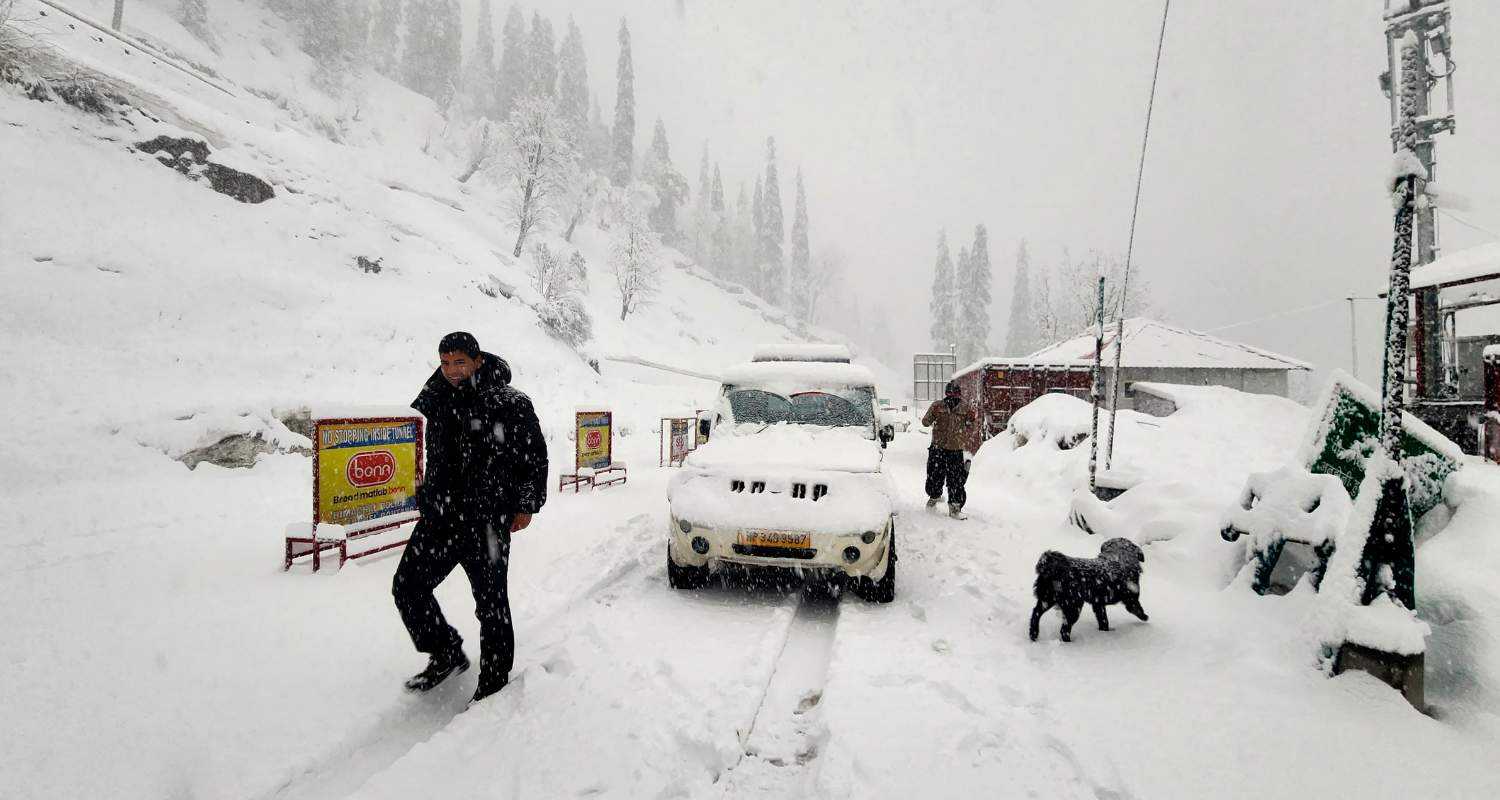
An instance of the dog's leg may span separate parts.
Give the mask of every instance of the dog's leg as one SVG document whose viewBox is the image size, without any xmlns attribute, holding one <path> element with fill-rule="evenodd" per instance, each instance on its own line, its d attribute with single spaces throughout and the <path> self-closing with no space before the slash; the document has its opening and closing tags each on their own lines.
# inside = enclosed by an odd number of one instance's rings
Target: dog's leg
<svg viewBox="0 0 1500 800">
<path fill-rule="evenodd" d="M 1060 631 L 1060 637 L 1063 642 L 1071 642 L 1071 631 L 1072 627 L 1077 621 L 1081 612 L 1081 606 L 1063 605 L 1062 609 L 1064 616 L 1064 622 Z"/>
<path fill-rule="evenodd" d="M 1099 630 L 1106 631 L 1110 630 L 1105 604 L 1101 603 L 1092 603 L 1092 608 L 1097 620 Z"/>
<path fill-rule="evenodd" d="M 1038 639 L 1040 618 L 1050 607 L 1038 601 L 1034 608 L 1030 619 L 1029 632 L 1030 640 L 1034 642 Z"/>
<path fill-rule="evenodd" d="M 1125 608 L 1132 614 L 1143 621 L 1148 621 L 1148 616 L 1140 604 L 1138 597 L 1126 597 L 1123 601 Z"/>
</svg>

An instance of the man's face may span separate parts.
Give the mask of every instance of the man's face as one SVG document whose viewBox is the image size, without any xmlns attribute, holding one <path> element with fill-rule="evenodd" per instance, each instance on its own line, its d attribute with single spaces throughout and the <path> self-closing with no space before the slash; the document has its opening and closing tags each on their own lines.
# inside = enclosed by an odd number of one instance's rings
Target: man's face
<svg viewBox="0 0 1500 800">
<path fill-rule="evenodd" d="M 483 363 L 482 357 L 471 357 L 462 352 L 440 353 L 441 365 L 441 370 L 446 380 L 452 385 L 456 387 L 471 377 Z"/>
</svg>

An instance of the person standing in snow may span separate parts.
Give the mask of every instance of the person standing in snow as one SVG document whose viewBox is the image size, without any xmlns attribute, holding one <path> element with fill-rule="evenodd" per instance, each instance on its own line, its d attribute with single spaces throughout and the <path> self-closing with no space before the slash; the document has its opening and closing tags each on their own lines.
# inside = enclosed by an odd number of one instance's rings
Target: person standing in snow
<svg viewBox="0 0 1500 800">
<path fill-rule="evenodd" d="M 507 575 L 511 534 L 526 528 L 545 502 L 549 464 L 545 441 L 530 398 L 510 385 L 511 372 L 504 359 L 481 350 L 475 337 L 465 331 L 445 335 L 438 347 L 441 362 L 411 405 L 426 417 L 427 471 L 415 498 L 421 515 L 391 583 L 395 604 L 416 649 L 429 655 L 428 667 L 405 682 L 409 691 L 427 691 L 470 666 L 457 631 L 445 619 L 432 591 L 459 565 L 464 569 L 471 585 L 481 632 L 480 671 L 475 702 L 505 687 L 514 657 L 514 632 L 508 600 Z"/>
<path fill-rule="evenodd" d="M 926 479 L 927 507 L 931 509 L 937 505 L 946 485 L 950 517 L 962 518 L 962 509 L 966 501 L 966 482 L 968 474 L 967 445 L 978 424 L 974 411 L 963 403 L 960 383 L 951 379 L 946 385 L 944 398 L 931 404 L 922 419 L 923 426 L 930 427 L 932 436 L 927 458 Z"/>
</svg>

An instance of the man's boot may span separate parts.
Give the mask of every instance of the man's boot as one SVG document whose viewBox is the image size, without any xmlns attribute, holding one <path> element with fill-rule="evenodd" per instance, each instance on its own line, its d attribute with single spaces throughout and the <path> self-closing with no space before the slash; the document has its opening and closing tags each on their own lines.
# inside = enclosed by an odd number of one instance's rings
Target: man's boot
<svg viewBox="0 0 1500 800">
<path fill-rule="evenodd" d="M 431 655 L 427 667 L 421 672 L 406 681 L 405 686 L 408 691 L 424 692 L 433 689 L 454 673 L 460 673 L 469 669 L 470 663 L 460 647 L 452 650 Z"/>
<path fill-rule="evenodd" d="M 930 510 L 935 508 L 939 501 L 938 498 L 933 498 L 929 497 L 926 503 L 926 508 Z"/>
<path fill-rule="evenodd" d="M 950 503 L 948 507 L 949 515 L 952 518 L 962 520 L 967 518 L 967 516 L 963 514 L 961 506 L 956 504 Z"/>
<path fill-rule="evenodd" d="M 474 695 L 470 702 L 471 705 L 499 692 L 507 685 L 508 681 L 504 678 L 498 679 L 490 679 L 482 675 L 479 681 Z"/>
</svg>

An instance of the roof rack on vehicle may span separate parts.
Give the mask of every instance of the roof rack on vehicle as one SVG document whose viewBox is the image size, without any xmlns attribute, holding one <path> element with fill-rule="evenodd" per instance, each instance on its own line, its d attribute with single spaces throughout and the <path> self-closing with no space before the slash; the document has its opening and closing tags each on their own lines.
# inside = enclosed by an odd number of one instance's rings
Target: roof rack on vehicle
<svg viewBox="0 0 1500 800">
<path fill-rule="evenodd" d="M 799 362 L 852 363 L 852 354 L 847 346 L 835 344 L 777 344 L 759 346 L 752 357 L 752 362 Z"/>
</svg>

